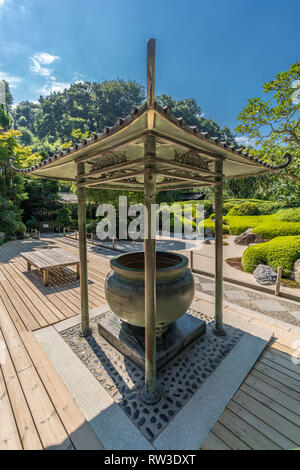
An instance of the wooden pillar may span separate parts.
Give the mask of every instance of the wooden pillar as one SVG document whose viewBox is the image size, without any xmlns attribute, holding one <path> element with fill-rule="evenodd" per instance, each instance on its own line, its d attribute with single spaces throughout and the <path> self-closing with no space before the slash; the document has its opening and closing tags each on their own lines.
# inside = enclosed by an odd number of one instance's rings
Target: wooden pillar
<svg viewBox="0 0 300 470">
<path fill-rule="evenodd" d="M 217 184 L 215 186 L 215 326 L 214 333 L 219 336 L 225 335 L 225 331 L 223 325 L 223 177 L 216 177 Z M 223 173 L 223 162 L 220 160 L 216 162 L 215 169 L 218 172 Z"/>
<path fill-rule="evenodd" d="M 156 154 L 156 146 L 155 137 L 151 135 L 145 136 L 144 149 L 145 162 L 144 173 L 144 203 L 147 213 L 147 222 L 145 225 L 146 231 L 145 235 L 144 248 L 145 282 L 145 387 L 143 388 L 141 396 L 143 401 L 148 404 L 153 404 L 159 401 L 161 395 L 157 383 L 156 352 L 156 245 L 155 234 L 152 235 L 151 212 L 152 204 L 155 204 L 156 188 L 155 158 Z M 147 105 L 149 110 L 154 107 L 155 66 L 155 39 L 149 39 L 147 43 Z"/>
<path fill-rule="evenodd" d="M 146 231 L 145 235 L 144 248 L 145 280 L 145 386 L 142 393 L 142 398 L 145 403 L 149 404 L 153 404 L 159 401 L 160 397 L 160 392 L 157 386 L 156 351 L 156 239 L 152 238 L 151 227 L 151 214 L 152 204 L 155 204 L 156 185 L 155 164 L 153 161 L 155 154 L 155 137 L 151 136 L 146 136 L 145 141 L 145 159 L 146 157 L 144 176 L 144 203 L 147 213 Z"/>
<path fill-rule="evenodd" d="M 88 336 L 91 332 L 89 325 L 88 291 L 88 281 L 87 258 L 86 228 L 86 209 L 85 188 L 81 187 L 77 187 L 78 207 L 78 216 L 79 238 L 80 267 L 80 284 L 81 306 L 81 329 L 80 334 L 83 336 Z M 83 173 L 84 175 L 85 170 L 84 163 L 77 163 L 77 174 L 79 178 Z"/>
</svg>

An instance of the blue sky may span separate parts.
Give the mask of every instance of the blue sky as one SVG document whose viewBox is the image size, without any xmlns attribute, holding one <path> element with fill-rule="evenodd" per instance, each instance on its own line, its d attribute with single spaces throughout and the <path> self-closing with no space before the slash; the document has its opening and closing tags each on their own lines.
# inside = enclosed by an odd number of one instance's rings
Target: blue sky
<svg viewBox="0 0 300 470">
<path fill-rule="evenodd" d="M 261 86 L 278 72 L 287 69 L 289 65 L 299 59 L 300 43 L 299 34 L 300 4 L 299 0 L 217 0 L 213 2 L 200 0 L 96 0 L 0 0 L 0 77 L 9 80 L 16 103 L 26 99 L 35 100 L 42 94 L 61 89 L 78 80 L 100 81 L 115 78 L 134 79 L 145 84 L 146 72 L 146 39 L 154 36 L 157 40 L 157 69 L 156 94 L 166 93 L 176 98 L 194 97 L 198 101 L 205 116 L 214 119 L 222 126 L 235 127 L 237 115 L 246 104 L 248 98 L 262 95 Z"/>
</svg>

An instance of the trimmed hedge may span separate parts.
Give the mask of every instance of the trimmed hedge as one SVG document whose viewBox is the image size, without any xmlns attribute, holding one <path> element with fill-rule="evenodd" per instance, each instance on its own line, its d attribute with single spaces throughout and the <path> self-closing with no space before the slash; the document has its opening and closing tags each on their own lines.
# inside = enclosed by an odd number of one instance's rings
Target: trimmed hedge
<svg viewBox="0 0 300 470">
<path fill-rule="evenodd" d="M 300 207 L 296 208 L 282 209 L 275 213 L 276 220 L 277 219 L 283 222 L 300 222 Z"/>
<path fill-rule="evenodd" d="M 257 203 L 251 202 L 243 202 L 243 203 L 236 205 L 231 209 L 229 211 L 227 215 L 230 216 L 245 216 L 260 215 L 259 205 Z"/>
<path fill-rule="evenodd" d="M 300 222 L 280 222 L 275 215 L 249 216 L 230 216 L 228 215 L 222 219 L 229 227 L 229 233 L 233 235 L 238 235 L 246 231 L 247 229 L 252 228 L 252 232 L 260 235 L 266 239 L 271 239 L 280 236 L 287 236 L 300 235 Z"/>
<path fill-rule="evenodd" d="M 266 223 L 271 222 L 273 216 L 267 215 L 269 216 L 230 216 L 228 215 L 223 218 L 224 223 L 226 223 L 229 227 L 229 233 L 233 235 L 239 235 L 247 230 L 247 229 L 256 227 L 260 223 Z M 252 231 L 256 233 L 255 229 Z"/>
<path fill-rule="evenodd" d="M 215 232 L 215 223 L 210 219 L 205 219 L 198 224 L 198 231 L 200 232 L 201 229 L 204 225 L 204 229 L 210 229 L 212 232 L 214 236 Z M 223 232 L 224 234 L 228 234 L 229 232 L 227 225 L 224 225 L 223 223 Z"/>
<path fill-rule="evenodd" d="M 281 236 L 273 239 L 268 242 L 251 246 L 244 251 L 242 258 L 242 266 L 245 271 L 252 273 L 259 264 L 267 264 L 276 270 L 280 266 L 282 266 L 282 273 L 284 277 L 289 277 L 293 269 L 293 266 L 296 260 L 300 258 L 300 236 Z"/>
<path fill-rule="evenodd" d="M 255 226 L 252 232 L 256 233 L 260 235 L 266 239 L 272 239 L 276 237 L 287 236 L 300 235 L 300 222 L 278 222 L 273 216 L 273 220 L 267 223 L 262 223 Z"/>
</svg>

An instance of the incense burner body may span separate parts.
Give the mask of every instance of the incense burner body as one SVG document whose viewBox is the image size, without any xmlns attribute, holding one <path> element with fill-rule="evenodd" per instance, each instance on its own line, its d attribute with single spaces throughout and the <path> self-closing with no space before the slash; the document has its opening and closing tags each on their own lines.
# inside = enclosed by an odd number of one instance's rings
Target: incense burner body
<svg viewBox="0 0 300 470">
<path fill-rule="evenodd" d="M 145 285 L 144 262 L 144 252 L 133 252 L 120 255 L 111 259 L 111 270 L 107 276 L 105 284 L 105 292 L 107 301 L 113 313 L 122 320 L 131 325 L 139 327 L 145 327 Z M 156 256 L 156 299 L 157 315 L 156 328 L 164 325 L 168 325 L 180 318 L 188 309 L 193 299 L 195 289 L 193 276 L 188 266 L 188 259 L 181 254 L 157 251 Z"/>
</svg>

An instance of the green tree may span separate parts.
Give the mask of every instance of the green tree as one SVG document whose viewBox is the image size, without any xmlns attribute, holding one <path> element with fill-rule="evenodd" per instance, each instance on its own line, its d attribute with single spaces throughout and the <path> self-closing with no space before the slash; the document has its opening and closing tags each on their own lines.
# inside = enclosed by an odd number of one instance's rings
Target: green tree
<svg viewBox="0 0 300 470">
<path fill-rule="evenodd" d="M 124 116 L 128 114 L 132 104 L 141 105 L 145 97 L 143 86 L 134 81 L 126 81 L 118 79 L 99 83 L 93 82 L 77 83 L 62 92 L 56 92 L 45 98 L 40 96 L 40 106 L 35 118 L 35 134 L 41 139 L 48 138 L 52 136 L 54 140 L 60 139 L 64 142 L 70 141 L 72 137 L 72 133 L 73 129 L 81 129 L 82 132 L 101 132 L 104 125 L 112 125 L 118 116 Z"/>
<path fill-rule="evenodd" d="M 279 164 L 283 162 L 283 157 L 286 152 L 290 153 L 292 157 L 292 163 L 284 173 L 284 175 L 292 175 L 294 179 L 298 177 L 298 185 L 300 176 L 300 62 L 297 62 L 289 67 L 287 71 L 278 73 L 273 80 L 264 84 L 263 87 L 264 92 L 269 95 L 269 99 L 253 98 L 248 100 L 248 104 L 241 112 L 238 118 L 240 122 L 235 131 L 246 135 L 255 142 L 256 148 L 252 150 L 252 153 L 268 162 L 275 164 Z M 273 178 L 274 183 L 280 180 Z"/>
<path fill-rule="evenodd" d="M 72 222 L 71 216 L 71 212 L 70 208 L 65 205 L 59 209 L 57 213 L 57 217 L 55 223 L 56 227 L 67 227 L 71 225 L 71 220 Z"/>
<path fill-rule="evenodd" d="M 21 222 L 21 215 L 20 204 L 27 196 L 26 192 L 24 188 L 25 180 L 23 175 L 12 170 L 9 165 L 10 158 L 16 158 L 14 163 L 17 167 L 22 168 L 33 165 L 39 161 L 41 157 L 36 154 L 32 154 L 31 147 L 24 147 L 17 141 L 20 135 L 19 131 L 10 130 L 6 131 L 0 128 L 0 226 L 0 230 L 9 235 L 25 230 Z"/>
<path fill-rule="evenodd" d="M 35 178 L 25 177 L 24 190 L 27 197 L 22 200 L 21 207 L 23 211 L 23 220 L 26 221 L 32 219 L 53 219 L 56 214 L 56 212 L 60 207 L 58 194 L 60 187 L 60 183 L 57 181 Z"/>
<path fill-rule="evenodd" d="M 176 117 L 183 117 L 187 125 L 193 126 L 197 126 L 200 132 L 208 132 L 212 136 L 217 136 L 222 140 L 226 141 L 230 143 L 234 143 L 234 136 L 228 127 L 221 129 L 219 125 L 211 119 L 205 118 L 202 114 L 200 106 L 197 104 L 196 100 L 192 98 L 188 98 L 180 100 L 175 100 L 170 96 L 165 94 L 156 97 L 157 102 L 162 106 L 169 106 L 171 110 L 172 115 Z"/>
<path fill-rule="evenodd" d="M 17 128 L 22 127 L 27 127 L 32 133 L 34 130 L 34 126 L 36 115 L 38 111 L 40 106 L 39 103 L 32 103 L 28 101 L 25 101 L 20 103 L 15 107 L 14 114 L 15 124 Z"/>
</svg>

